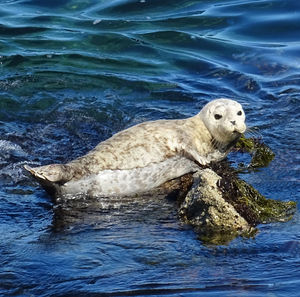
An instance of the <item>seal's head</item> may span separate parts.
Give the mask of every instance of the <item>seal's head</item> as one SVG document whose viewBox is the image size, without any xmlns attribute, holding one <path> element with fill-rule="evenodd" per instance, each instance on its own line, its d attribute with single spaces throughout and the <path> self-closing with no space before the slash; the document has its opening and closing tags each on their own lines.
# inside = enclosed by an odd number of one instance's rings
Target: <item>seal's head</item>
<svg viewBox="0 0 300 297">
<path fill-rule="evenodd" d="M 210 102 L 203 107 L 199 114 L 201 119 L 212 136 L 217 143 L 228 144 L 234 141 L 240 137 L 242 133 L 244 133 L 246 129 L 245 118 L 245 114 L 241 104 L 233 100 L 220 98 L 222 99 L 217 99 Z"/>
</svg>

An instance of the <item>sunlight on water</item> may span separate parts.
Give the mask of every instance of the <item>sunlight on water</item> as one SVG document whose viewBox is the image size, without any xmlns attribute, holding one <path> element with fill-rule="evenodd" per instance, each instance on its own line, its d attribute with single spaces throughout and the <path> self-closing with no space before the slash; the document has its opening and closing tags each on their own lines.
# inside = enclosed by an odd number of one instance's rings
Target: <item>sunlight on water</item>
<svg viewBox="0 0 300 297">
<path fill-rule="evenodd" d="M 231 97 L 242 103 L 246 112 L 248 125 L 255 128 L 277 155 L 269 167 L 242 177 L 268 197 L 283 200 L 299 201 L 300 107 L 299 103 L 300 83 L 299 31 L 300 5 L 297 1 L 262 0 L 234 1 L 225 0 L 203 1 L 184 0 L 180 1 L 134 0 L 111 1 L 75 0 L 52 1 L 32 0 L 9 0 L 0 2 L 0 198 L 0 296 L 101 296 L 200 296 L 297 296 L 299 289 L 300 240 L 299 213 L 289 222 L 261 226 L 259 234 L 253 239 L 236 239 L 226 246 L 204 246 L 192 230 L 178 221 L 175 202 L 157 197 L 93 205 L 72 203 L 62 210 L 55 206 L 48 196 L 22 169 L 25 164 L 34 165 L 65 162 L 83 154 L 100 142 L 118 131 L 146 120 L 181 118 L 196 114 L 207 101 L 217 97 Z"/>
</svg>

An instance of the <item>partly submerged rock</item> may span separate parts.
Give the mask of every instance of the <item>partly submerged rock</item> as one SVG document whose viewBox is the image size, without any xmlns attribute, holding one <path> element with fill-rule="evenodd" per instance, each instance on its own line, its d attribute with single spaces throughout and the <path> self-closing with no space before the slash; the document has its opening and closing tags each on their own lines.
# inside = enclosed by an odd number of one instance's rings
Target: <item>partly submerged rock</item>
<svg viewBox="0 0 300 297">
<path fill-rule="evenodd" d="M 253 229 L 249 223 L 237 212 L 233 205 L 225 200 L 221 191 L 218 186 L 222 178 L 210 169 L 205 169 L 194 174 L 194 183 L 190 191 L 189 191 L 179 209 L 179 216 L 184 222 L 193 226 L 203 242 L 204 241 L 217 244 L 224 243 L 231 240 L 238 235 L 247 234 L 247 235 L 252 233 Z"/>
<path fill-rule="evenodd" d="M 192 225 L 202 241 L 215 244 L 223 244 L 228 242 L 239 235 L 246 237 L 253 236 L 258 230 L 254 228 L 259 224 L 273 222 L 282 222 L 290 220 L 296 208 L 296 202 L 284 202 L 266 198 L 251 186 L 239 178 L 235 172 L 229 166 L 217 164 L 214 169 L 204 169 L 194 174 L 194 182 L 192 187 L 179 208 L 179 217 L 186 223 Z"/>
<path fill-rule="evenodd" d="M 179 217 L 186 223 L 192 225 L 202 241 L 207 243 L 220 244 L 228 242 L 239 235 L 248 237 L 254 235 L 257 231 L 256 226 L 262 223 L 279 222 L 284 222 L 291 219 L 296 209 L 296 203 L 291 201 L 285 202 L 266 198 L 250 185 L 243 180 L 239 178 L 236 170 L 230 167 L 229 163 L 225 161 L 213 164 L 209 168 L 201 170 L 194 175 L 194 182 L 179 208 Z M 250 138 L 248 139 L 242 136 L 235 146 L 236 150 L 243 153 L 248 153 L 252 156 L 251 161 L 247 168 L 253 168 L 266 167 L 273 159 L 275 155 L 270 148 L 259 139 Z"/>
</svg>

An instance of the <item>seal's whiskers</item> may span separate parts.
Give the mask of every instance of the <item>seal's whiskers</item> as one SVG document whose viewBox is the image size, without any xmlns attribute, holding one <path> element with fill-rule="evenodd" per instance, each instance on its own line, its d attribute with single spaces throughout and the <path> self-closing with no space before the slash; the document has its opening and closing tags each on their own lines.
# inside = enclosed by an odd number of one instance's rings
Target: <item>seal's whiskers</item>
<svg viewBox="0 0 300 297">
<path fill-rule="evenodd" d="M 250 137 L 261 139 L 262 137 L 262 136 L 258 127 L 247 127 L 246 132 L 245 130 L 245 135 L 249 136 Z"/>
</svg>

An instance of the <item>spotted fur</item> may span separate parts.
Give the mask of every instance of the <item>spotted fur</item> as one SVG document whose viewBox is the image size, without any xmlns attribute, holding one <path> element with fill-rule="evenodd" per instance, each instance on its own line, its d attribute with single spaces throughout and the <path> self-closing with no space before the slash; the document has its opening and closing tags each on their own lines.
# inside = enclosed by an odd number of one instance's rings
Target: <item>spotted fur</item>
<svg viewBox="0 0 300 297">
<path fill-rule="evenodd" d="M 244 112 L 241 105 L 235 101 L 227 99 L 217 99 L 204 106 L 200 113 L 193 117 L 179 120 L 160 120 L 142 123 L 120 132 L 102 142 L 87 154 L 66 164 L 53 164 L 35 168 L 25 167 L 47 188 L 52 187 L 52 192 L 59 194 L 72 194 L 80 193 L 91 196 L 127 195 L 147 191 L 169 180 L 190 172 L 196 171 L 199 165 L 206 165 L 213 161 L 218 161 L 226 157 L 232 145 L 246 129 Z"/>
</svg>

